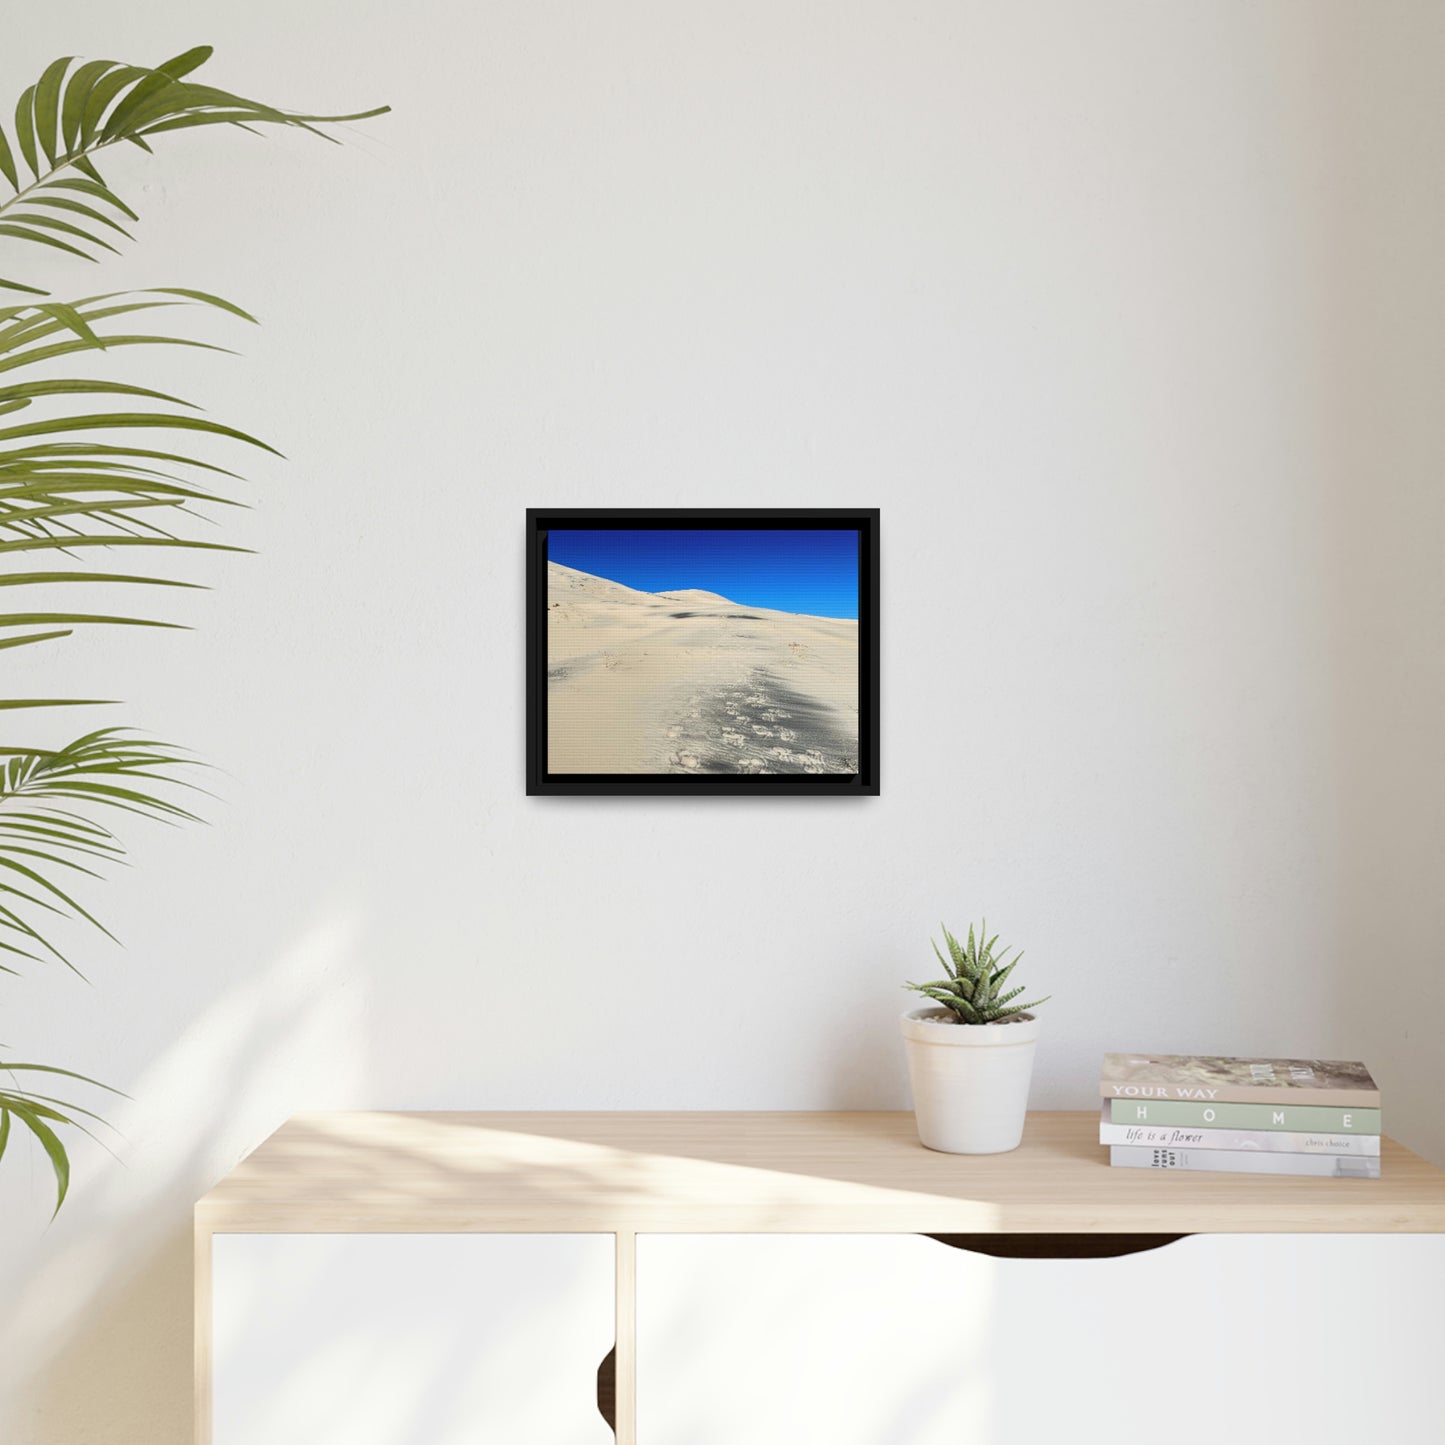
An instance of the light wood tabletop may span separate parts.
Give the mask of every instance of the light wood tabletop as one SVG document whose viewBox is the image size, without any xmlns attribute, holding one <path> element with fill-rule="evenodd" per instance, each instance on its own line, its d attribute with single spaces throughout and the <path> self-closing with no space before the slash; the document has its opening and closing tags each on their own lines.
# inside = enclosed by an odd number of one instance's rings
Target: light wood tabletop
<svg viewBox="0 0 1445 1445">
<path fill-rule="evenodd" d="M 1363 1180 L 1113 1169 L 1098 1139 L 1098 1112 L 1033 1113 L 1018 1151 L 999 1155 L 959 1156 L 930 1152 L 918 1143 L 912 1116 L 903 1112 L 429 1113 L 313 1113 L 294 1117 L 196 1205 L 199 1232 L 497 1231 L 736 1232 L 1102 1233 L 1445 1232 L 1445 1174 L 1391 1139 L 1382 1142 L 1382 1178 Z"/>
</svg>

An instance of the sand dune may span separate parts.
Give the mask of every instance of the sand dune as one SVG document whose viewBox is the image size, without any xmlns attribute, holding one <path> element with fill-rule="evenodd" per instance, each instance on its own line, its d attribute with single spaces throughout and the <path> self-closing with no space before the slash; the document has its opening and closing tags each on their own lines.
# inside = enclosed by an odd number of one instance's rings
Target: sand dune
<svg viewBox="0 0 1445 1445">
<path fill-rule="evenodd" d="M 555 773 L 853 773 L 858 769 L 858 623 L 748 607 L 696 588 L 652 595 L 554 563 L 547 564 L 548 770 Z"/>
<path fill-rule="evenodd" d="M 662 599 L 689 602 L 701 601 L 706 602 L 718 602 L 733 606 L 738 605 L 716 593 L 700 589 L 689 589 L 678 591 L 649 594 Z"/>
</svg>

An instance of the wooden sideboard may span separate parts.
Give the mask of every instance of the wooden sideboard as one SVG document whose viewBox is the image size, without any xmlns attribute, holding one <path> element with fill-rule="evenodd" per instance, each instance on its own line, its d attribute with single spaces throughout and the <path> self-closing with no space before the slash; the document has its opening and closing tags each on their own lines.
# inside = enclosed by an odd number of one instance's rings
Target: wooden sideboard
<svg viewBox="0 0 1445 1445">
<path fill-rule="evenodd" d="M 1171 1441 L 1204 1440 L 1199 1383 L 1224 1373 L 1258 1425 L 1243 1436 L 1345 1440 L 1366 1417 L 1378 1439 L 1434 1441 L 1445 1433 L 1437 1417 L 1410 1433 L 1434 1374 L 1399 1379 L 1445 1343 L 1445 1174 L 1387 1138 L 1379 1181 L 1112 1170 L 1097 1139 L 1098 1113 L 1034 1113 L 1015 1153 L 953 1157 L 921 1148 L 909 1113 L 337 1113 L 294 1117 L 196 1205 L 196 1445 L 440 1445 L 507 1436 L 509 1445 L 612 1441 L 628 1445 L 709 1445 L 714 1439 L 914 1445 L 955 1437 L 958 1413 L 992 1421 L 978 1442 L 1048 1437 L 1066 1420 L 1076 1442 L 1129 1438 L 1138 1420 L 1172 1409 Z M 1297 1399 L 1287 1410 L 1270 1384 L 1315 1368 L 1318 1391 L 1370 1390 L 1369 1406 Z M 1024 1383 L 1068 1378 L 1076 1400 Z"/>
</svg>

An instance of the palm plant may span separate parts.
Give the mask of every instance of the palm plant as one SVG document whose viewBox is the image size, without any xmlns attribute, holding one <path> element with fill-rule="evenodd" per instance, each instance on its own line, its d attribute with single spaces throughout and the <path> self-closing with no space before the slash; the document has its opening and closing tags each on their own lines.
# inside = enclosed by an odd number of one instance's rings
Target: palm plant
<svg viewBox="0 0 1445 1445">
<path fill-rule="evenodd" d="M 1021 951 L 1009 959 L 1007 949 L 995 955 L 998 935 L 988 938 L 985 923 L 981 923 L 977 936 L 971 924 L 966 944 L 961 944 L 944 925 L 942 931 L 948 951 L 946 958 L 935 941 L 932 946 L 947 974 L 946 978 L 923 984 L 907 983 L 904 987 L 923 994 L 952 1011 L 958 1023 L 976 1025 L 1004 1022 L 1048 1001 L 1048 997 L 1029 1003 L 1012 1004 L 1026 989 L 1017 986 L 1005 992 L 1004 985 L 1022 956 Z"/>
<path fill-rule="evenodd" d="M 61 375 L 78 359 L 138 346 L 220 347 L 153 327 L 152 321 L 208 311 L 253 320 L 231 301 L 190 288 L 165 287 L 56 300 L 29 276 L 0 280 L 0 288 L 25 298 L 0 308 L 0 417 L 25 416 L 0 428 L 0 586 L 8 599 L 79 584 L 108 595 L 199 586 L 163 573 L 172 548 L 194 553 L 244 550 L 195 536 L 194 525 L 209 509 L 239 504 L 227 492 L 239 475 L 194 453 L 200 437 L 275 452 L 256 437 L 199 415 L 188 401 L 129 381 Z M 288 112 L 192 80 L 212 49 L 200 46 L 155 67 L 61 57 L 20 95 L 11 137 L 0 123 L 0 178 L 13 193 L 0 200 L 0 236 L 18 261 L 58 252 L 96 262 L 117 251 L 139 217 L 106 182 L 97 162 L 122 142 L 152 154 L 152 141 L 165 133 L 202 126 L 298 128 L 332 140 L 320 126 L 380 115 L 387 107 L 334 117 Z M 74 876 L 95 880 L 126 851 L 112 825 L 128 814 L 175 823 L 195 820 L 179 800 L 191 760 L 179 749 L 119 727 L 89 731 L 61 747 L 0 746 L 0 973 L 50 962 L 81 972 L 55 941 L 56 920 L 75 920 L 111 935 L 75 895 Z M 0 1059 L 0 1158 L 17 1123 L 37 1140 L 55 1172 L 58 1212 L 68 1188 L 71 1167 L 63 1132 L 98 1122 L 98 1114 L 44 1090 L 101 1084 L 67 1068 Z M 0 616 L 0 651 L 53 644 L 93 626 L 178 627 L 164 618 L 18 602 Z M 100 699 L 24 698 L 0 700 L 0 713 L 96 704 Z M 152 562 L 139 569 L 95 563 L 133 548 Z M 0 277 L 16 274 L 8 259 Z"/>
</svg>

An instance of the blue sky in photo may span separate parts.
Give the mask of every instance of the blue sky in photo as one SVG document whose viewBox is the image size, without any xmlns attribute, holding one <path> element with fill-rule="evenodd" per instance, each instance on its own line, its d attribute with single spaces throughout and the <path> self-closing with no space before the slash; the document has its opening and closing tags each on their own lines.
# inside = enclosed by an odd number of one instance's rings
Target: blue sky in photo
<svg viewBox="0 0 1445 1445">
<path fill-rule="evenodd" d="M 742 530 L 720 529 L 655 530 L 610 529 L 548 529 L 548 560 L 649 593 L 696 589 L 714 592 L 739 604 L 818 616 L 857 620 L 859 533 L 855 530 Z"/>
</svg>

